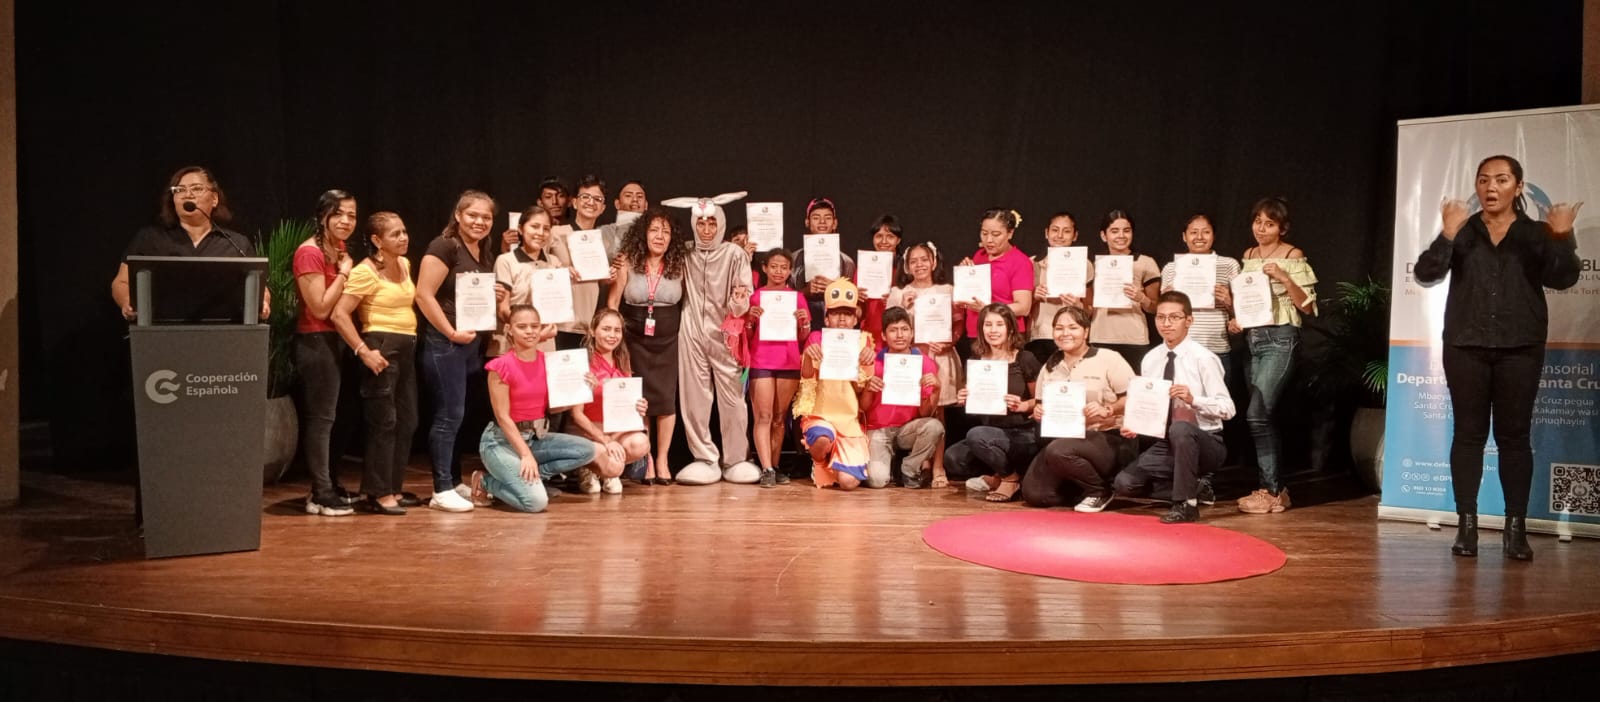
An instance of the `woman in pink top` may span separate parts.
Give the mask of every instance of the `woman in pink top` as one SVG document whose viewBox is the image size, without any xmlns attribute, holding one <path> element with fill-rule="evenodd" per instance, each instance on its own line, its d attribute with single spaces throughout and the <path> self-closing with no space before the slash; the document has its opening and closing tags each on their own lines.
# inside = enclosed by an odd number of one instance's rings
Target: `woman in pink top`
<svg viewBox="0 0 1600 702">
<path fill-rule="evenodd" d="M 352 267 L 352 260 L 346 251 L 346 241 L 354 231 L 357 215 L 355 198 L 345 191 L 334 189 L 323 192 L 318 201 L 315 233 L 298 247 L 293 258 L 293 272 L 300 297 L 300 307 L 294 347 L 295 363 L 302 381 L 301 422 L 301 450 L 312 478 L 312 490 L 305 503 L 306 513 L 328 516 L 346 516 L 352 514 L 357 496 L 344 490 L 333 476 L 330 464 L 330 442 L 340 394 L 342 361 L 341 340 L 329 318 L 341 297 Z"/>
<path fill-rule="evenodd" d="M 990 264 L 991 302 L 1008 306 L 1018 321 L 1018 330 L 1026 339 L 1027 319 L 1032 309 L 1035 284 L 1033 264 L 1029 256 L 1011 244 L 1014 233 L 1021 222 L 1021 216 L 1014 210 L 996 208 L 985 211 L 980 227 L 980 249 L 971 257 L 962 261 L 960 265 Z M 956 305 L 967 311 L 966 335 L 959 347 L 963 358 L 970 358 L 973 340 L 979 336 L 979 313 L 986 305 L 978 300 L 955 300 Z"/>
<path fill-rule="evenodd" d="M 761 269 L 767 284 L 752 294 L 746 320 L 746 335 L 750 340 L 750 390 L 753 414 L 752 435 L 761 469 L 760 484 L 765 488 L 789 483 L 788 476 L 774 470 L 785 440 L 785 415 L 798 389 L 800 374 L 799 339 L 810 330 L 809 312 L 803 297 L 786 284 L 791 273 L 792 254 L 780 248 L 767 252 Z M 759 324 L 764 311 L 762 296 L 764 292 L 794 292 L 796 341 L 760 341 Z"/>
<path fill-rule="evenodd" d="M 585 342 L 589 357 L 592 381 L 593 400 L 569 415 L 581 435 L 587 436 L 611 449 L 618 448 L 624 455 L 624 461 L 631 464 L 644 458 L 650 452 L 650 442 L 644 431 L 633 431 L 608 433 L 604 431 L 604 383 L 610 379 L 633 377 L 633 372 L 628 349 L 624 341 L 624 321 L 620 312 L 609 308 L 602 308 L 594 316 L 589 327 L 591 331 Z M 579 483 L 581 491 L 591 494 L 604 490 L 607 494 L 621 494 L 622 482 L 620 475 L 601 480 L 590 470 L 579 469 Z M 648 402 L 641 397 L 637 403 L 638 412 L 643 416 L 648 412 Z"/>
<path fill-rule="evenodd" d="M 479 452 L 486 470 L 474 472 L 468 481 L 473 506 L 486 506 L 495 497 L 517 510 L 531 513 L 544 511 L 549 499 L 542 480 L 590 465 L 604 478 L 620 474 L 622 455 L 614 445 L 609 447 L 584 438 L 549 431 L 545 355 L 536 348 L 544 329 L 532 305 L 517 305 L 512 308 L 506 331 L 513 341 L 513 350 L 487 363 L 489 395 L 495 418 L 483 430 Z"/>
</svg>

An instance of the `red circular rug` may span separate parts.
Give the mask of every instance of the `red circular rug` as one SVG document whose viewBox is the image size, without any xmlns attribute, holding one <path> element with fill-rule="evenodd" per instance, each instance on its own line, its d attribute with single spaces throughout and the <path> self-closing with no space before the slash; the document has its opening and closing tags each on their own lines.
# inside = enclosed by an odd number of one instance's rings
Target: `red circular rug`
<svg viewBox="0 0 1600 702">
<path fill-rule="evenodd" d="M 922 534 L 925 543 L 944 554 L 976 564 L 1015 572 L 1088 582 L 1123 584 L 1194 584 L 1245 578 L 1273 572 L 1284 565 L 1287 557 L 1280 549 L 1255 537 L 1201 524 L 1162 525 L 1156 517 L 1109 513 L 1088 514 L 1051 510 L 1025 510 L 987 513 L 941 520 L 927 527 Z"/>
</svg>

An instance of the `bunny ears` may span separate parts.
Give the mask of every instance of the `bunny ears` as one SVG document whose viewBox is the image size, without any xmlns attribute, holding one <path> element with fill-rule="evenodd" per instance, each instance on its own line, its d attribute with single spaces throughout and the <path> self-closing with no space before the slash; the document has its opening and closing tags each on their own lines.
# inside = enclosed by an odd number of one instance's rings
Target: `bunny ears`
<svg viewBox="0 0 1600 702">
<path fill-rule="evenodd" d="M 747 191 L 734 192 L 721 194 L 710 198 L 680 197 L 663 200 L 660 204 L 670 207 L 690 209 L 691 220 L 705 217 L 713 217 L 718 215 L 721 205 L 729 204 L 743 198 L 747 195 Z"/>
</svg>

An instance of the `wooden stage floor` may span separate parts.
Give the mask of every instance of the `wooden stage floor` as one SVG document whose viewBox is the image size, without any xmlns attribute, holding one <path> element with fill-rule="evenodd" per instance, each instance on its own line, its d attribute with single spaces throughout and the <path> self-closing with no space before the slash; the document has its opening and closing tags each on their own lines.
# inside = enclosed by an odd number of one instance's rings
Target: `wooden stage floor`
<svg viewBox="0 0 1600 702">
<path fill-rule="evenodd" d="M 1225 502 L 1202 513 L 1206 523 L 1263 537 L 1288 553 L 1287 566 L 1267 576 L 1206 586 L 1113 586 L 1024 576 L 963 563 L 933 551 L 920 541 L 921 528 L 941 518 L 1024 506 L 987 504 L 955 490 L 820 491 L 802 484 L 764 491 L 752 486 L 628 488 L 623 496 L 560 496 L 542 516 L 488 509 L 457 515 L 415 508 L 405 517 L 312 517 L 299 510 L 305 483 L 270 486 L 263 504 L 263 542 L 260 552 L 142 561 L 127 486 L 25 472 L 23 506 L 0 514 L 0 638 L 223 660 L 490 678 L 767 685 L 943 686 L 1220 680 L 1424 670 L 1600 650 L 1600 543 L 1532 536 L 1537 559 L 1529 565 L 1501 559 L 1497 532 L 1484 531 L 1484 554 L 1473 561 L 1450 556 L 1450 532 L 1375 520 L 1376 497 L 1327 502 L 1268 517 L 1241 515 Z M 426 476 L 413 469 L 413 487 L 426 494 Z M 1156 516 L 1154 507 L 1129 505 L 1125 511 Z M 1128 543 L 1127 558 L 1140 558 L 1139 543 Z"/>
</svg>

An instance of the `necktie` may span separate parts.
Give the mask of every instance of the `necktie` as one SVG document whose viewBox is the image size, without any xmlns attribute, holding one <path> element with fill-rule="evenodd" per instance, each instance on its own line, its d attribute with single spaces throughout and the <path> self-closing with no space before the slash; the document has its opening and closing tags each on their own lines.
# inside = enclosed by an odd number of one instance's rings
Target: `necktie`
<svg viewBox="0 0 1600 702">
<path fill-rule="evenodd" d="M 1167 358 L 1163 373 L 1163 379 L 1169 381 L 1175 380 L 1175 366 L 1176 352 L 1169 350 L 1167 353 Z M 1168 419 L 1166 423 L 1169 428 L 1174 420 L 1177 408 L 1176 399 L 1172 397 L 1169 401 Z"/>
</svg>

